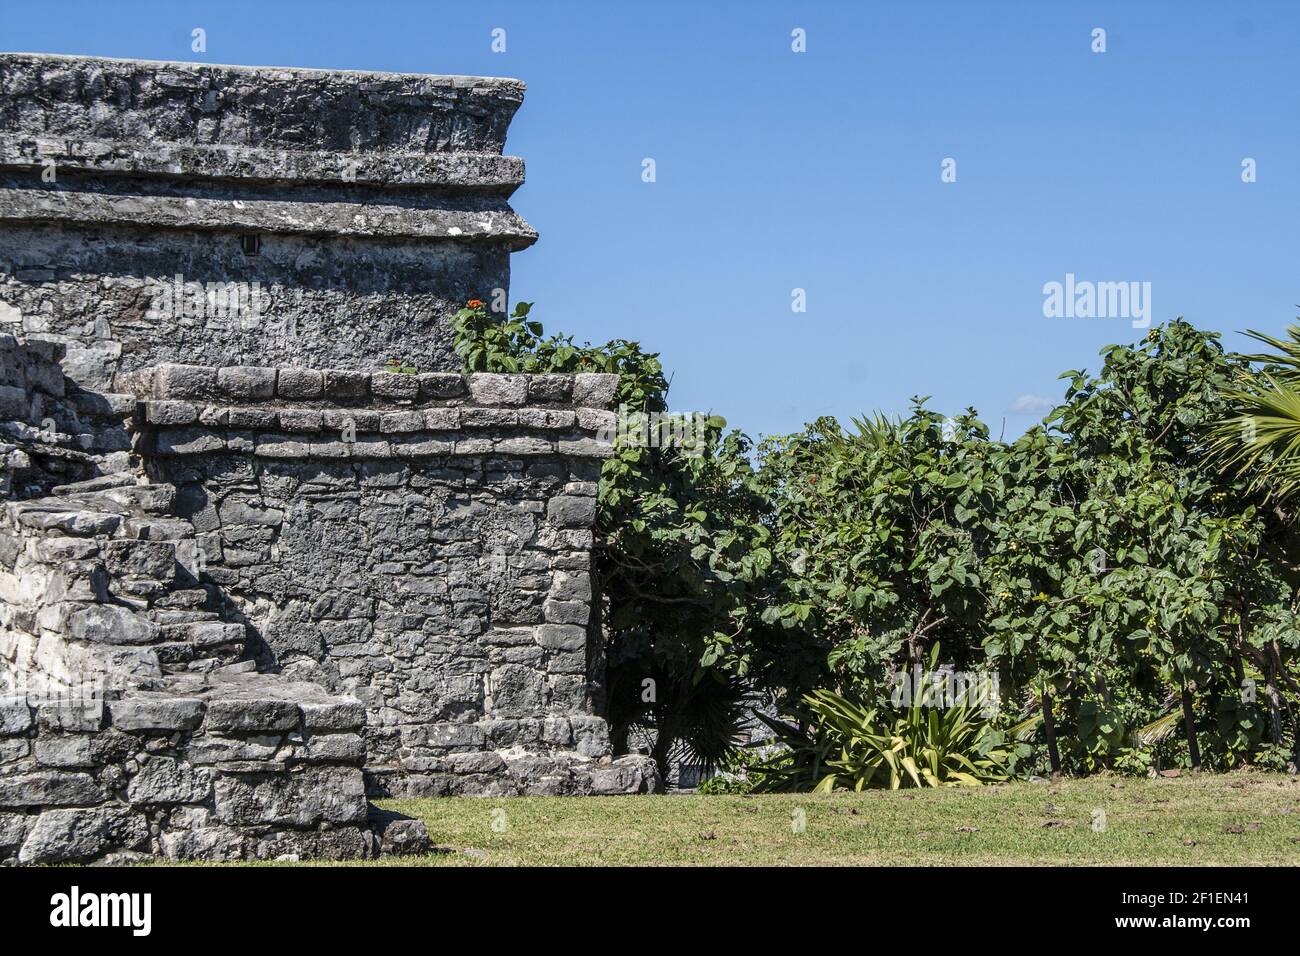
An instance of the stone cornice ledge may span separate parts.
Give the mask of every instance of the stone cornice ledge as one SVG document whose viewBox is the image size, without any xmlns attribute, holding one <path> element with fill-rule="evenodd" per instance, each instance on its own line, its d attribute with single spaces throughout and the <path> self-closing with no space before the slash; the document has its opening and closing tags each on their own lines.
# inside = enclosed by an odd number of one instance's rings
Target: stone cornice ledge
<svg viewBox="0 0 1300 956">
<path fill-rule="evenodd" d="M 137 420 L 143 432 L 139 450 L 144 455 L 171 456 L 233 452 L 265 458 L 298 459 L 342 458 L 350 459 L 488 456 L 525 457 L 552 456 L 602 458 L 612 455 L 615 414 L 607 409 L 614 401 L 619 376 L 600 373 L 557 375 L 426 373 L 422 374 L 236 366 L 223 368 L 168 364 L 119 376 L 117 386 L 139 398 Z"/>
<path fill-rule="evenodd" d="M 524 181 L 524 160 L 495 153 L 451 152 L 358 154 L 349 152 L 276 149 L 230 145 L 150 144 L 105 140 L 74 140 L 0 133 L 0 166 L 31 171 L 35 181 L 50 162 L 60 171 L 148 178 L 232 180 L 249 183 L 334 184 L 382 187 L 416 187 L 509 197 Z"/>
<path fill-rule="evenodd" d="M 26 53 L 0 53 L 0 131 L 67 139 L 101 139 L 162 145 L 178 143 L 354 152 L 364 154 L 388 152 L 501 152 L 510 121 L 522 102 L 526 85 L 516 79 L 152 61 Z"/>
<path fill-rule="evenodd" d="M 282 199 L 237 202 L 222 198 L 105 193 L 79 190 L 40 188 L 6 188 L 0 183 L 0 221 L 38 222 L 67 221 L 83 224 L 128 225 L 182 230 L 258 232 L 472 242 L 500 242 L 516 252 L 536 242 L 537 232 L 500 199 L 494 209 L 425 208 L 357 202 L 307 202 Z"/>
</svg>

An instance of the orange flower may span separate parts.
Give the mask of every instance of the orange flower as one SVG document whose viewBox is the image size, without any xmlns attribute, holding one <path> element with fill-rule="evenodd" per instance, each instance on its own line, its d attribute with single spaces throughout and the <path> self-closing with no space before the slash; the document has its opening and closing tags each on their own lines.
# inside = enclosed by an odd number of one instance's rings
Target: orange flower
<svg viewBox="0 0 1300 956">
<path fill-rule="evenodd" d="M 472 309 L 481 308 L 486 303 L 482 300 L 476 298 L 468 301 L 467 306 Z"/>
</svg>

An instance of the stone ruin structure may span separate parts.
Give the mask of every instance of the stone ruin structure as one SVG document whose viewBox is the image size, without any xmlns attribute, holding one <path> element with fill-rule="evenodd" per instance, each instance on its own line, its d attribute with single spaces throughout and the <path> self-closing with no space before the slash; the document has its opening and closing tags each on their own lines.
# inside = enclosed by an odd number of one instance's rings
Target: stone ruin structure
<svg viewBox="0 0 1300 956">
<path fill-rule="evenodd" d="M 522 161 L 501 153 L 524 87 L 516 80 L 198 65 L 0 54 L 0 757 L 0 863 L 84 862 L 156 853 L 173 859 L 358 858 L 428 849 L 424 824 L 370 806 L 375 796 L 637 793 L 658 786 L 651 760 L 612 756 L 600 709 L 603 661 L 591 574 L 596 484 L 613 419 L 614 375 L 460 375 L 448 320 L 469 298 L 505 302 L 510 255 L 537 237 L 507 202 L 524 177 Z"/>
</svg>

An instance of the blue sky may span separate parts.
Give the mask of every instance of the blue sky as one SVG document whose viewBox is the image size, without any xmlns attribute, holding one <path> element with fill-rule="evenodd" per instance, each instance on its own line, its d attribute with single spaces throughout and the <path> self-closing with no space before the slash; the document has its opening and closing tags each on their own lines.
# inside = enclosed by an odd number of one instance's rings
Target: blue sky
<svg viewBox="0 0 1300 956">
<path fill-rule="evenodd" d="M 1300 3 L 1288 2 L 837 2 L 354 2 L 61 2 L 58 6 L 5 0 L 0 49 L 233 63 L 514 76 L 530 86 L 506 149 L 528 161 L 528 179 L 513 204 L 542 234 L 538 245 L 514 256 L 512 296 L 537 301 L 536 317 L 581 339 L 633 338 L 664 355 L 676 410 L 713 410 L 754 435 L 792 430 L 819 415 L 904 411 L 912 394 L 928 394 L 941 412 L 975 405 L 994 429 L 1017 434 L 1038 416 L 1008 411 L 1061 395 L 1060 371 L 1097 366 L 1100 346 L 1144 335 L 1124 318 L 1044 318 L 1043 284 L 1066 279 L 1150 282 L 1154 321 L 1178 317 L 1231 334 L 1248 327 L 1279 333 L 1300 313 L 1300 96 Z M 207 30 L 207 54 L 189 50 L 194 26 Z M 506 53 L 491 52 L 491 31 L 506 30 Z M 1092 30 L 1106 30 L 1106 53 L 1092 53 Z M 945 158 L 956 159 L 956 183 L 940 181 Z M 1256 161 L 1257 182 L 1242 183 L 1242 160 Z M 793 29 L 806 30 L 806 53 L 791 51 Z M 807 312 L 791 311 L 795 288 L 806 289 Z M 644 158 L 655 159 L 656 182 L 641 181 Z"/>
</svg>

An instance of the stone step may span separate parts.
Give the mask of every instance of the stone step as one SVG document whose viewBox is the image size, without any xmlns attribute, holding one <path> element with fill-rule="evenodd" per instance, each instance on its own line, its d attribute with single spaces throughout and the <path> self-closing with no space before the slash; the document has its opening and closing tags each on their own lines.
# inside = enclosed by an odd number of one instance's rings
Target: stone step
<svg viewBox="0 0 1300 956">
<path fill-rule="evenodd" d="M 150 646 L 155 653 L 165 673 L 170 673 L 187 668 L 188 664 L 196 658 L 198 653 L 193 643 L 187 642 L 164 642 Z"/>
<path fill-rule="evenodd" d="M 199 674 L 209 674 L 222 671 L 227 667 L 237 662 L 242 654 L 242 649 L 227 648 L 227 653 L 221 656 L 212 656 L 192 659 L 183 669 L 188 672 Z"/>
<path fill-rule="evenodd" d="M 193 612 L 207 604 L 209 595 L 206 589 L 199 587 L 174 589 L 156 601 L 154 605 L 155 609 L 162 609 L 180 611 Z M 168 623 L 181 623 L 177 621 Z"/>
<path fill-rule="evenodd" d="M 193 539 L 195 533 L 192 525 L 187 520 L 171 517 L 143 517 L 129 516 L 124 519 L 121 536 L 126 538 L 155 541 L 169 541 L 173 543 Z"/>
<path fill-rule="evenodd" d="M 39 531 L 60 532 L 66 535 L 89 537 L 114 534 L 122 524 L 122 515 L 68 507 L 47 506 L 36 507 L 27 502 L 27 506 L 14 506 L 17 523 L 23 527 Z"/>
<path fill-rule="evenodd" d="M 163 640 L 169 642 L 186 642 L 194 644 L 198 648 L 205 649 L 234 644 L 242 645 L 246 640 L 246 627 L 242 624 L 210 620 L 186 623 L 160 625 Z"/>
<path fill-rule="evenodd" d="M 103 475 L 82 481 L 56 486 L 51 489 L 53 495 L 62 495 L 101 491 L 112 488 L 135 486 L 137 481 L 134 475 L 126 472 L 122 473 Z"/>
<path fill-rule="evenodd" d="M 176 491 L 173 485 L 159 484 L 161 485 L 137 485 L 129 488 L 123 487 L 109 489 L 99 493 L 108 499 L 128 508 L 137 508 L 148 514 L 172 517 L 172 511 L 175 501 Z"/>
<path fill-rule="evenodd" d="M 159 607 L 156 601 L 155 606 L 149 613 L 150 618 L 160 625 L 181 625 L 215 621 L 219 621 L 219 615 L 214 611 L 192 608 L 175 608 Z"/>
</svg>

